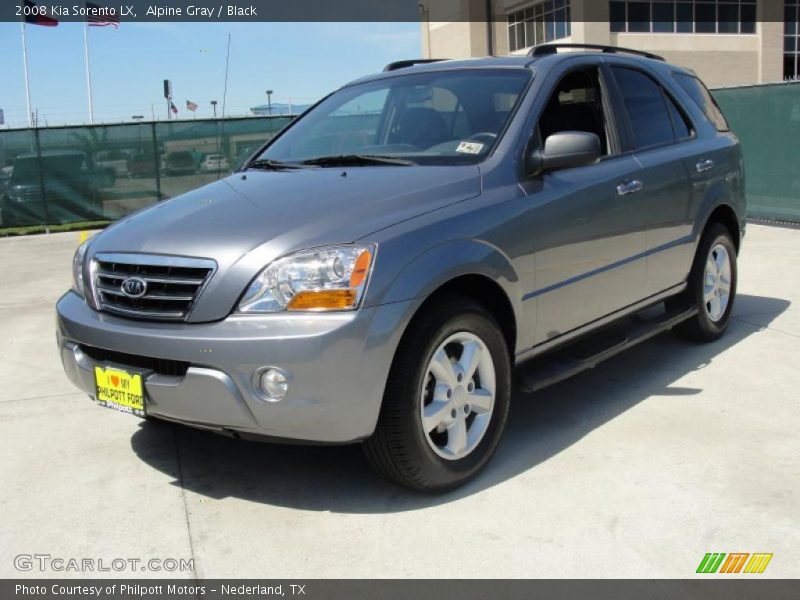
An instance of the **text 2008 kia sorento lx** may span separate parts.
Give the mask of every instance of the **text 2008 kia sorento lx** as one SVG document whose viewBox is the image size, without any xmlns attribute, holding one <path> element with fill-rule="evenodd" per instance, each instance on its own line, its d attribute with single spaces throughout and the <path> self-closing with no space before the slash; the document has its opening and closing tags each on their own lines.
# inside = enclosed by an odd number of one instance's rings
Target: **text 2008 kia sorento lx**
<svg viewBox="0 0 800 600">
<path fill-rule="evenodd" d="M 559 45 L 534 47 L 529 56 L 455 61 L 407 61 L 345 86 L 311 108 L 227 178 L 117 222 L 79 248 L 74 259 L 74 287 L 58 301 L 58 344 L 68 378 L 102 405 L 239 436 L 330 443 L 362 442 L 369 460 L 382 475 L 409 487 L 430 491 L 454 488 L 476 475 L 492 457 L 506 424 L 512 381 L 528 392 L 557 381 L 669 327 L 694 340 L 713 341 L 726 331 L 736 291 L 736 259 L 746 220 L 740 147 L 707 89 L 693 74 L 650 55 L 610 47 L 564 52 Z"/>
</svg>

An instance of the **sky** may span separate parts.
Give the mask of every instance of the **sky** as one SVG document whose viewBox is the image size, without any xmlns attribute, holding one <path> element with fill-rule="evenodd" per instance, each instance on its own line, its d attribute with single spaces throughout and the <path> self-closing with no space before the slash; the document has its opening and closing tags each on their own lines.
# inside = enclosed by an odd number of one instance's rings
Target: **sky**
<svg viewBox="0 0 800 600">
<path fill-rule="evenodd" d="M 388 62 L 421 56 L 420 26 L 414 23 L 123 23 L 118 27 L 89 27 L 89 46 L 95 122 L 130 121 L 133 114 L 166 119 L 166 105 L 163 96 L 163 79 L 172 80 L 173 100 L 179 110 L 178 119 L 195 117 L 185 109 L 186 99 L 198 104 L 197 117 L 212 117 L 210 101 L 216 99 L 221 114 L 224 87 L 227 37 L 231 33 L 226 115 L 246 115 L 251 107 L 267 103 L 266 89 L 273 89 L 272 101 L 276 103 L 308 104 L 345 83 L 366 74 L 380 71 Z M 78 124 L 89 122 L 84 60 L 83 23 L 61 23 L 56 27 L 26 26 L 32 110 L 38 109 L 39 124 Z M 4 109 L 6 126 L 27 126 L 20 23 L 0 23 L 0 54 L 4 68 L 0 72 L 0 108 Z"/>
</svg>

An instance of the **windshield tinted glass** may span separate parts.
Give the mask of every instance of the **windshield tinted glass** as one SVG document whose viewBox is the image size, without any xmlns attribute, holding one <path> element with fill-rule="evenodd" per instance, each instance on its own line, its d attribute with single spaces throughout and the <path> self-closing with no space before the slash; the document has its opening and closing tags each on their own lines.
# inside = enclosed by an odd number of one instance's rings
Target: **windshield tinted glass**
<svg viewBox="0 0 800 600">
<path fill-rule="evenodd" d="M 454 164 L 479 162 L 487 155 L 504 129 L 531 76 L 528 69 L 472 69 L 467 70 L 421 73 L 389 78 L 348 87 L 336 92 L 306 114 L 294 125 L 270 145 L 258 158 L 282 162 L 298 162 L 323 157 L 347 155 L 374 155 L 411 160 L 421 164 Z"/>
</svg>

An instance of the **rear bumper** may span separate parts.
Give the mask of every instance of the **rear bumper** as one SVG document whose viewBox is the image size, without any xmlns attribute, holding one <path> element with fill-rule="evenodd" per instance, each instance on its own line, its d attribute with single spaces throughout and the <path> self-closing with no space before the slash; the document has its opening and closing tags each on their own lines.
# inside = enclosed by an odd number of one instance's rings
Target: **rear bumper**
<svg viewBox="0 0 800 600">
<path fill-rule="evenodd" d="M 94 364 L 111 364 L 131 368 L 126 364 L 93 360 L 85 347 L 100 348 L 114 352 L 190 363 L 184 375 L 170 375 L 144 369 L 147 414 L 199 427 L 310 442 L 344 443 L 369 437 L 375 427 L 388 371 L 411 307 L 407 302 L 363 309 L 349 313 L 302 315 L 233 316 L 219 322 L 202 324 L 141 322 L 114 317 L 91 309 L 76 293 L 68 292 L 57 303 L 57 342 L 66 374 L 75 385 L 90 395 L 95 395 Z M 280 367 L 291 376 L 286 398 L 277 402 L 265 400 L 254 388 L 254 373 L 266 366 Z"/>
</svg>

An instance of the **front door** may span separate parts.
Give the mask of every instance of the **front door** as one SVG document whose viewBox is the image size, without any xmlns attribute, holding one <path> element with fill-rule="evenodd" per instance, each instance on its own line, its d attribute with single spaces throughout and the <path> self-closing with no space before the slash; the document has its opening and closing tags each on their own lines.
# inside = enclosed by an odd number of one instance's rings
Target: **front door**
<svg viewBox="0 0 800 600">
<path fill-rule="evenodd" d="M 620 154 L 619 143 L 610 114 L 613 109 L 598 67 L 583 66 L 565 73 L 556 86 L 538 122 L 538 136 L 541 140 L 560 131 L 586 131 L 599 135 L 604 155 L 599 164 L 547 173 L 524 181 L 522 185 L 529 195 L 532 215 L 531 233 L 535 255 L 535 286 L 524 294 L 523 302 L 536 302 L 535 345 L 548 341 L 641 300 L 643 296 L 645 273 L 645 219 L 637 204 L 643 171 L 632 154 Z"/>
</svg>

